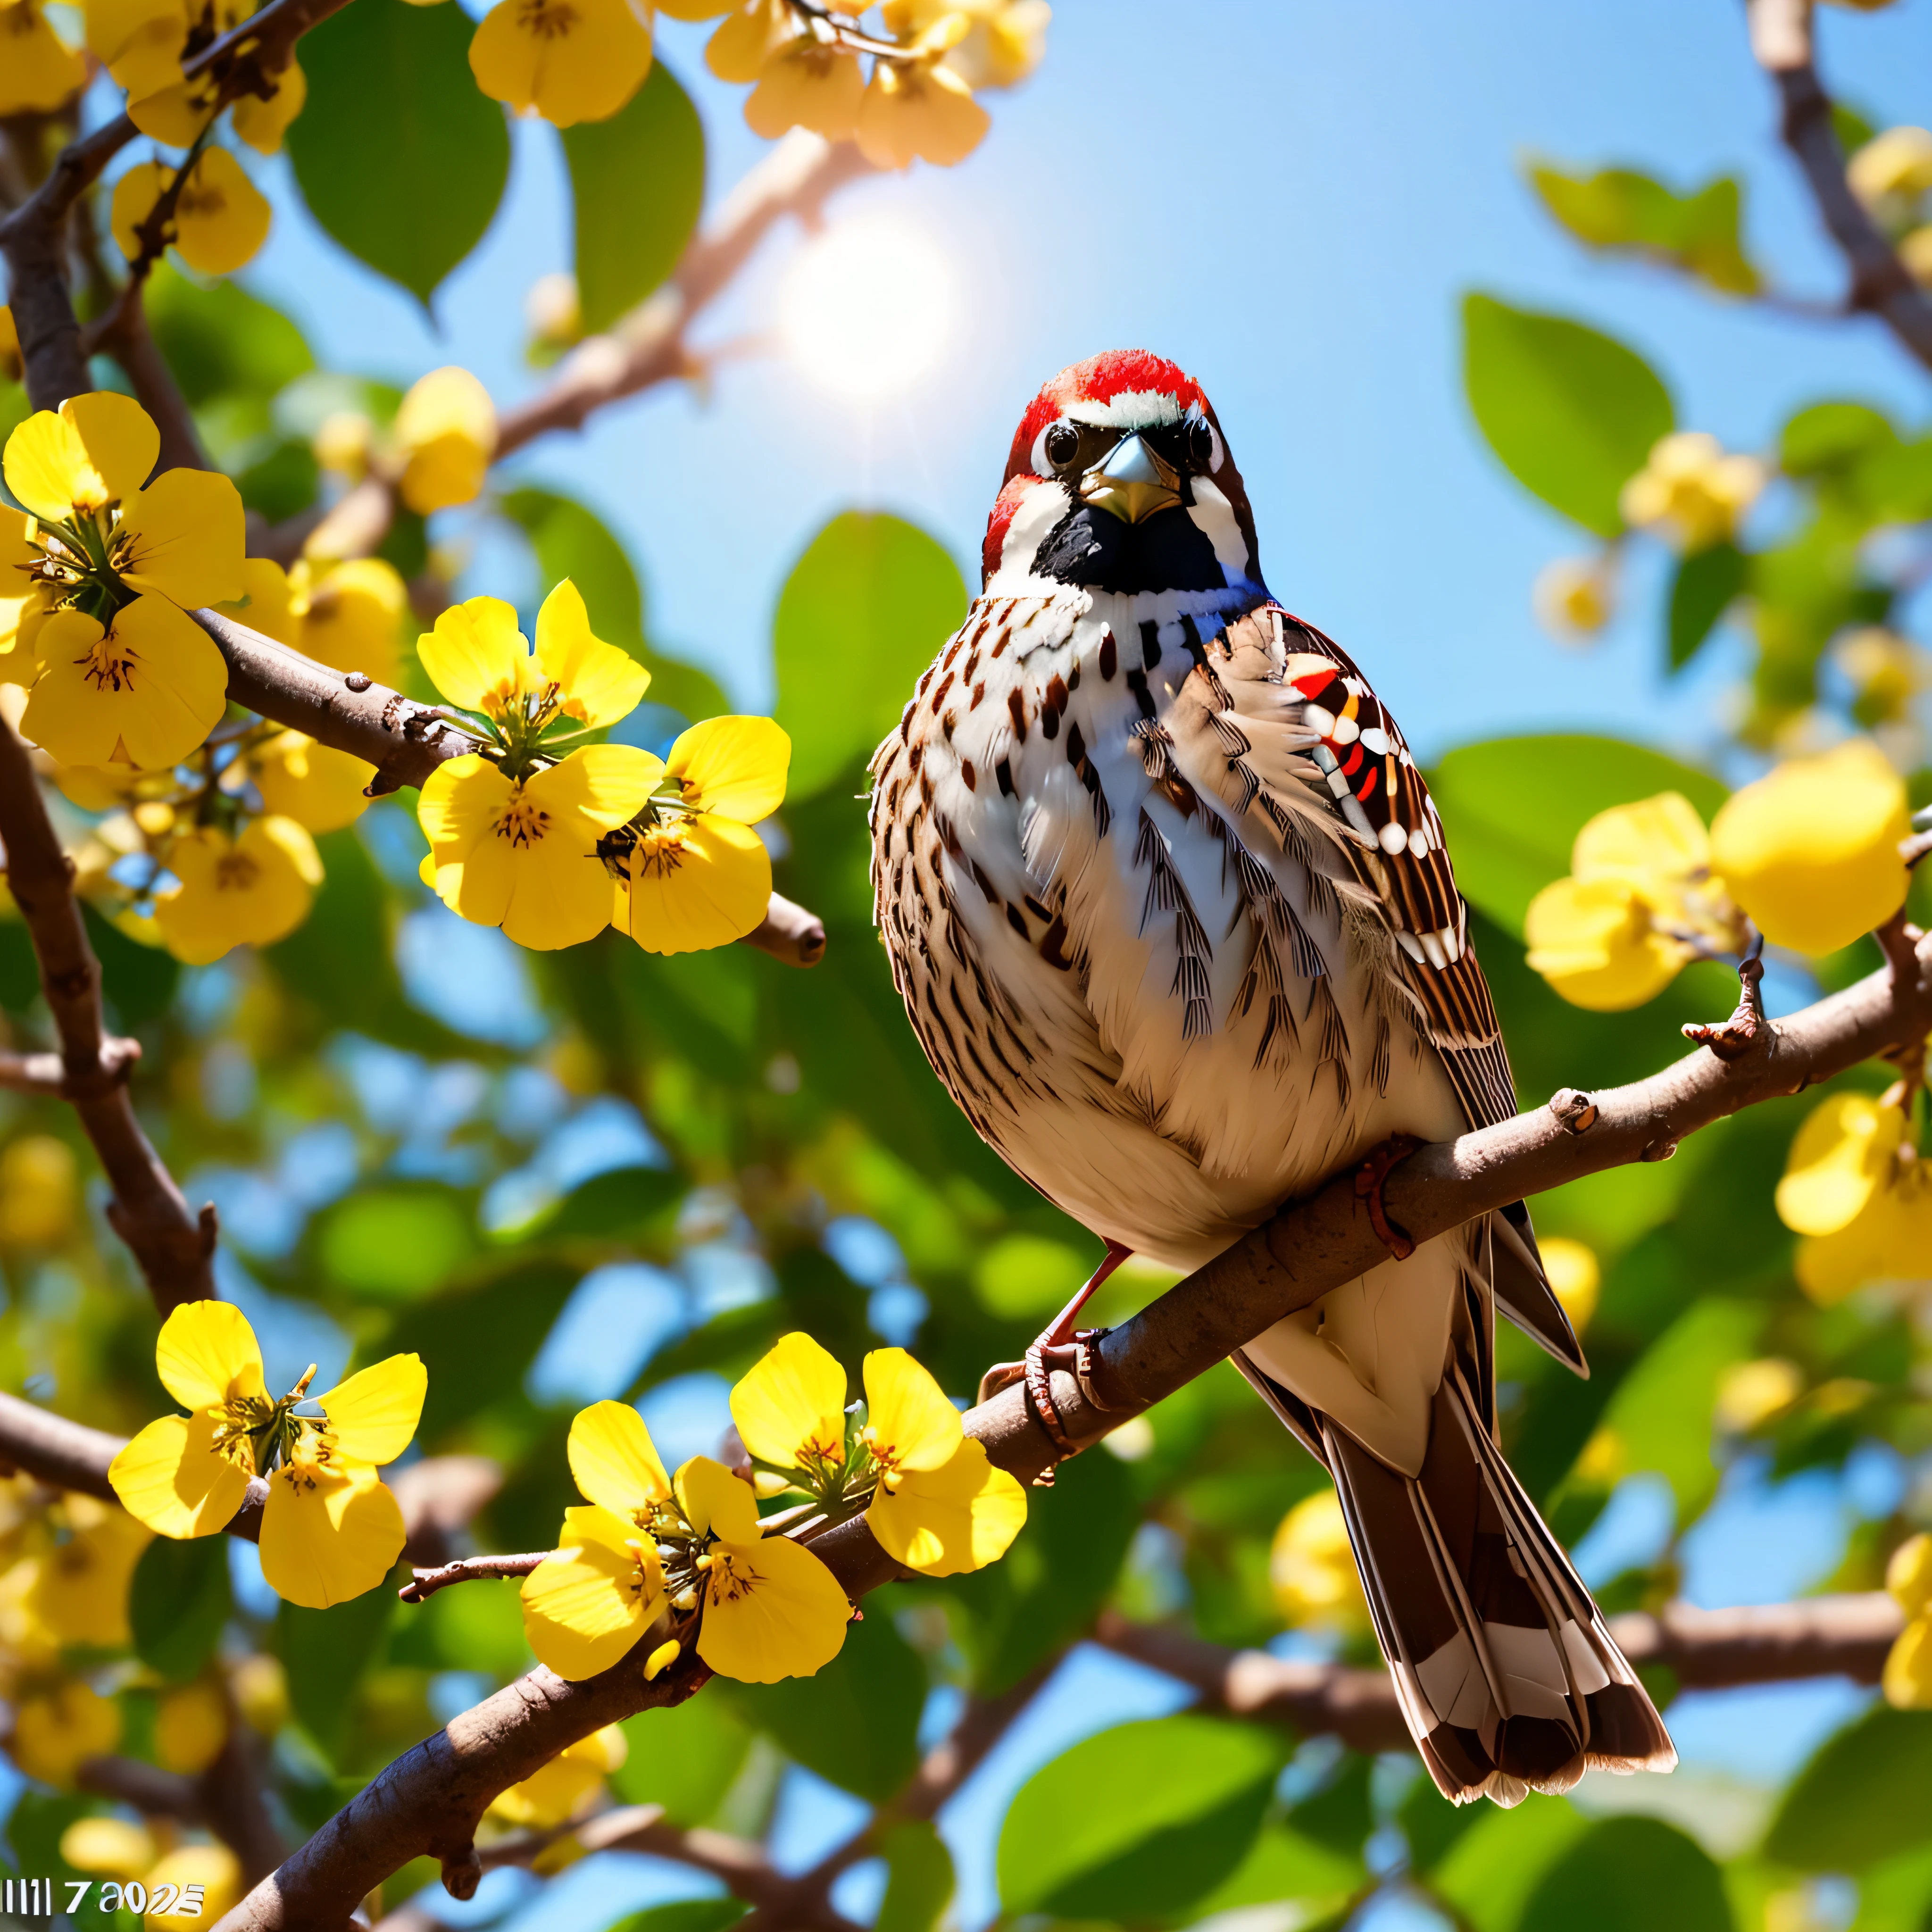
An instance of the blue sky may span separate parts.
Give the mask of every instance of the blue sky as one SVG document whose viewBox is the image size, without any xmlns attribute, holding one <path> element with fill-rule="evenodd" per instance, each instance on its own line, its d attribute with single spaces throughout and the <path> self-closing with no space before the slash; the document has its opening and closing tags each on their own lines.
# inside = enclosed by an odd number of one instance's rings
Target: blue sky
<svg viewBox="0 0 1932 1932">
<path fill-rule="evenodd" d="M 1529 584 L 1573 536 L 1502 474 L 1475 436 L 1460 396 L 1456 302 L 1471 286 L 1594 320 L 1640 346 L 1669 377 L 1683 419 L 1745 448 L 1762 444 L 1792 407 L 1825 394 L 1864 394 L 1918 416 L 1920 384 L 1874 324 L 1828 328 L 1717 304 L 1648 272 L 1592 261 L 1540 212 L 1516 172 L 1524 154 L 1650 165 L 1681 184 L 1729 167 L 1745 173 L 1750 244 L 1788 288 L 1828 295 L 1840 280 L 1775 134 L 1769 87 L 1750 60 L 1734 0 L 1628 0 L 1612 8 L 1486 0 L 1279 3 L 1065 0 L 1035 81 L 994 103 L 993 135 L 965 166 L 865 183 L 833 204 L 833 219 L 876 206 L 929 232 L 953 262 L 962 302 L 934 375 L 883 409 L 861 410 L 818 389 L 782 359 L 730 366 L 706 398 L 670 388 L 610 410 L 586 436 L 550 438 L 517 467 L 592 501 L 632 545 L 660 640 L 715 667 L 739 703 L 767 703 L 769 615 L 789 564 L 826 515 L 855 502 L 903 512 L 971 560 L 1016 419 L 1034 387 L 1064 363 L 1105 346 L 1144 344 L 1186 363 L 1213 394 L 1256 505 L 1265 568 L 1279 596 L 1341 638 L 1372 671 L 1424 754 L 1497 728 L 1586 724 L 1689 746 L 1707 734 L 1724 653 L 1693 684 L 1664 689 L 1656 673 L 1657 559 L 1633 573 L 1623 620 L 1594 652 L 1561 651 L 1533 623 Z M 536 274 L 568 264 L 566 182 L 554 133 L 523 125 L 507 200 L 484 245 L 440 292 L 436 334 L 410 298 L 359 268 L 312 226 L 278 166 L 276 230 L 248 280 L 301 317 L 326 359 L 403 380 L 448 359 L 470 365 L 506 400 L 542 380 L 521 362 L 523 296 Z M 1932 60 L 1932 14 L 1906 8 L 1876 17 L 1823 12 L 1826 70 L 1842 92 L 1884 120 L 1913 111 L 1908 78 Z M 713 203 L 763 150 L 699 59 L 704 28 L 661 22 L 659 46 L 705 112 Z M 768 326 L 794 232 L 776 237 L 700 334 L 712 341 Z M 490 585 L 530 596 L 487 543 L 478 554 Z"/>
</svg>

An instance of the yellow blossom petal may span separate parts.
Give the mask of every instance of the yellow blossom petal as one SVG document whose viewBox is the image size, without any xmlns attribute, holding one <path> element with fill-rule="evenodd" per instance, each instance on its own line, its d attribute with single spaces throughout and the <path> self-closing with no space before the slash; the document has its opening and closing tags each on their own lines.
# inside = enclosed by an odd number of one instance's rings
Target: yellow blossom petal
<svg viewBox="0 0 1932 1932">
<path fill-rule="evenodd" d="M 1811 1111 L 1794 1138 L 1774 1198 L 1780 1217 L 1793 1232 L 1810 1235 L 1832 1234 L 1849 1226 L 1893 1177 L 1906 1124 L 1902 1111 L 1854 1092 L 1831 1095 Z"/>
<path fill-rule="evenodd" d="M 292 730 L 278 734 L 251 754 L 254 776 L 268 812 L 294 820 L 312 833 L 326 832 L 354 822 L 371 804 L 366 788 L 375 777 L 375 768 L 365 761 Z"/>
<path fill-rule="evenodd" d="M 236 598 L 244 594 L 244 514 L 240 495 L 232 480 L 215 472 L 180 468 L 164 472 L 124 506 L 115 546 L 116 566 L 124 581 L 137 591 L 154 592 L 189 608 Z"/>
<path fill-rule="evenodd" d="M 1648 799 L 1612 808 L 1595 815 L 1579 831 L 1573 848 L 1571 871 L 1576 878 L 1618 877 L 1636 881 L 1682 879 L 1708 868 L 1710 860 L 1709 836 L 1696 811 L 1680 793 L 1666 792 Z"/>
<path fill-rule="evenodd" d="M 1877 747 L 1862 740 L 1850 741 L 1821 757 L 1792 760 L 1732 795 L 1712 825 L 1712 863 L 1733 898 L 1771 941 L 1814 956 L 1834 951 L 1882 924 L 1903 904 L 1910 880 L 1897 847 L 1910 833 L 1910 815 L 1904 784 Z"/>
<path fill-rule="evenodd" d="M 799 26 L 785 0 L 747 0 L 731 13 L 706 43 L 705 63 L 715 76 L 728 82 L 751 82 L 759 80 L 768 62 L 791 40 L 800 37 Z"/>
<path fill-rule="evenodd" d="M 1280 1615 L 1291 1628 L 1313 1626 L 1348 1630 L 1366 1630 L 1370 1618 L 1340 1504 L 1334 1488 L 1325 1486 L 1290 1509 L 1277 1528 L 1270 1549 L 1269 1579 Z"/>
<path fill-rule="evenodd" d="M 6 446 L 3 468 L 8 488 L 22 506 L 36 516 L 51 520 L 70 518 L 76 509 L 91 513 L 113 502 L 132 499 L 147 481 L 159 456 L 159 433 L 145 410 L 130 398 L 106 391 L 70 398 L 57 412 L 41 411 L 28 418 L 11 433 Z"/>
<path fill-rule="evenodd" d="M 295 607 L 290 578 L 280 564 L 265 558 L 244 557 L 241 568 L 241 592 L 236 598 L 215 604 L 220 613 L 276 640 L 296 649 L 304 648 L 302 619 Z"/>
<path fill-rule="evenodd" d="M 1619 502 L 1623 515 L 1632 526 L 1657 530 L 1681 551 L 1695 554 L 1732 536 L 1742 514 L 1755 500 L 1766 481 L 1764 466 L 1752 458 L 1726 454 L 1714 437 L 1702 432 L 1673 432 L 1655 444 L 1644 468 L 1624 484 Z"/>
<path fill-rule="evenodd" d="M 976 148 L 990 125 L 990 116 L 975 101 L 966 82 L 943 64 L 900 64 L 882 61 L 876 63 L 860 108 L 856 131 L 860 151 L 877 167 L 904 170 L 920 158 L 940 166 L 956 165 Z"/>
<path fill-rule="evenodd" d="M 712 1546 L 697 1652 L 714 1671 L 739 1682 L 766 1683 L 814 1674 L 836 1657 L 843 1644 L 851 1612 L 844 1589 L 824 1563 L 807 1548 L 778 1536 L 753 1541 L 722 1540 Z M 721 1471 L 748 1498 L 749 1490 Z"/>
<path fill-rule="evenodd" d="M 531 1829 L 550 1829 L 568 1821 L 600 1786 L 605 1774 L 622 1768 L 628 1754 L 628 1742 L 619 1726 L 610 1725 L 568 1746 L 531 1776 L 499 1795 L 489 1808 L 490 1815 L 508 1824 Z"/>
<path fill-rule="evenodd" d="M 536 655 L 544 676 L 560 686 L 566 697 L 561 711 L 593 729 L 614 724 L 634 710 L 650 682 L 650 671 L 626 652 L 592 634 L 583 597 L 567 577 L 555 585 L 540 609 L 536 622 Z"/>
<path fill-rule="evenodd" d="M 1814 1301 L 1823 1306 L 1830 1306 L 1870 1283 L 1894 1276 L 1902 1223 L 1900 1193 L 1895 1187 L 1874 1190 L 1864 1210 L 1845 1226 L 1827 1234 L 1807 1237 L 1798 1243 L 1792 1269 L 1800 1286 Z"/>
<path fill-rule="evenodd" d="M 480 596 L 446 609 L 438 616 L 433 631 L 418 638 L 417 652 L 424 671 L 448 702 L 460 709 L 494 716 L 512 709 L 536 686 L 536 671 L 512 607 L 499 598 Z"/>
<path fill-rule="evenodd" d="M 769 816 L 783 802 L 791 748 L 788 735 L 770 718 L 728 716 L 703 722 L 680 735 L 666 761 L 666 769 L 683 786 L 686 805 L 694 812 L 713 814 L 751 825 Z"/>
<path fill-rule="evenodd" d="M 411 1353 L 392 1356 L 356 1373 L 332 1389 L 316 1397 L 341 1454 L 357 1462 L 378 1467 L 393 1461 L 403 1453 L 416 1432 L 426 1393 L 427 1372 L 419 1356 Z"/>
<path fill-rule="evenodd" d="M 205 72 L 192 80 L 185 80 L 142 98 L 129 99 L 128 115 L 141 131 L 164 146 L 190 148 L 218 112 L 219 83 L 214 76 Z"/>
<path fill-rule="evenodd" d="M 668 955 L 712 948 L 742 938 L 762 922 L 770 904 L 771 883 L 770 854 L 755 832 L 734 820 L 715 814 L 647 828 L 640 832 L 628 860 L 629 884 L 617 888 L 610 917 L 646 951 Z"/>
<path fill-rule="evenodd" d="M 1625 878 L 1600 877 L 1588 880 L 1565 878 L 1544 888 L 1532 901 L 1525 916 L 1529 964 L 1567 1001 L 1592 1011 L 1618 1011 L 1641 1005 L 1659 993 L 1694 955 L 1689 946 L 1653 929 L 1651 908 L 1636 886 Z"/>
<path fill-rule="evenodd" d="M 118 1707 L 77 1679 L 67 1679 L 47 1690 L 26 1696 L 16 1705 L 10 1750 L 16 1766 L 28 1775 L 62 1789 L 72 1789 L 80 1766 L 87 1759 L 111 1753 L 120 1740 L 122 1725 Z"/>
<path fill-rule="evenodd" d="M 292 58 L 276 79 L 275 92 L 266 100 L 254 94 L 245 94 L 233 103 L 230 118 L 236 136 L 258 152 L 268 156 L 280 152 L 286 129 L 299 114 L 306 99 L 307 81 L 300 66 Z"/>
<path fill-rule="evenodd" d="M 218 1756 L 229 1736 L 228 1700 L 220 1685 L 202 1679 L 164 1693 L 158 1700 L 153 1737 L 155 1759 L 164 1769 L 187 1776 L 197 1776 Z"/>
<path fill-rule="evenodd" d="M 1908 1618 L 1922 1616 L 1932 1609 L 1932 1535 L 1922 1532 L 1906 1539 L 1894 1551 L 1887 1564 L 1886 1587 Z"/>
<path fill-rule="evenodd" d="M 86 84 L 88 69 L 80 55 L 65 44 L 48 24 L 37 0 L 16 0 L 16 4 L 0 8 L 0 116 L 50 112 L 58 108 Z"/>
<path fill-rule="evenodd" d="M 143 1932 L 209 1932 L 241 1903 L 247 1888 L 241 1864 L 229 1847 L 216 1843 L 179 1845 L 164 1855 L 146 1876 L 151 1904 L 142 1919 Z M 178 1909 L 164 1916 L 155 1909 L 169 1887 L 184 1892 L 199 1886 L 202 1901 L 200 1912 L 183 1916 Z"/>
<path fill-rule="evenodd" d="M 560 128 L 608 118 L 627 103 L 644 80 L 652 62 L 652 37 L 624 0 L 502 0 L 478 26 L 469 51 L 471 68 L 482 92 L 520 112 L 535 112 Z"/>
<path fill-rule="evenodd" d="M 1588 1327 L 1599 1302 L 1602 1270 L 1596 1253 L 1583 1242 L 1561 1236 L 1550 1236 L 1540 1242 L 1540 1255 L 1547 1280 L 1576 1334 L 1580 1336 Z"/>
<path fill-rule="evenodd" d="M 221 275 L 234 272 L 254 258 L 266 239 L 272 220 L 272 206 L 249 179 L 234 155 L 220 147 L 205 148 L 188 174 L 169 226 L 167 237 L 188 266 L 204 274 Z M 131 262 L 140 256 L 142 245 L 138 231 L 174 178 L 175 170 L 162 162 L 150 162 L 129 169 L 116 183 L 110 213 L 111 228 L 124 255 Z"/>
<path fill-rule="evenodd" d="M 86 44 L 133 98 L 140 98 L 181 80 L 181 56 L 190 28 L 188 11 L 182 0 L 85 0 Z"/>
<path fill-rule="evenodd" d="M 964 1438 L 961 1417 L 929 1371 L 902 1348 L 875 1350 L 866 1354 L 862 1367 L 868 1407 L 867 1440 L 875 1444 L 874 1455 L 887 1455 L 898 1469 L 932 1471 L 943 1468 L 952 1460 Z"/>
<path fill-rule="evenodd" d="M 868 1508 L 866 1520 L 882 1546 L 898 1561 L 924 1575 L 939 1577 L 975 1570 L 1002 1557 L 1027 1520 L 1025 1490 L 1010 1474 L 990 1464 L 982 1443 L 968 1437 L 961 1441 L 950 1460 L 935 1468 L 909 1468 L 890 1491 L 882 1483 Z"/>
<path fill-rule="evenodd" d="M 682 1645 L 676 1640 L 669 1640 L 652 1649 L 646 1660 L 644 1674 L 646 1682 L 653 1682 L 676 1661 L 681 1652 Z"/>
<path fill-rule="evenodd" d="M 673 1492 L 668 1476 L 641 1416 L 630 1406 L 605 1400 L 581 1410 L 573 1420 L 567 1444 L 569 1466 L 580 1492 L 588 1501 L 627 1519 L 671 1498 Z"/>
<path fill-rule="evenodd" d="M 42 628 L 36 643 L 44 669 L 31 690 L 20 724 L 21 733 L 63 764 L 100 766 L 121 762 L 146 770 L 171 767 L 199 746 L 226 712 L 227 674 L 225 664 L 212 639 L 178 607 L 166 598 L 148 594 L 116 613 L 111 632 L 78 610 L 57 611 Z"/>
<path fill-rule="evenodd" d="M 679 1467 L 673 1485 L 680 1508 L 694 1530 L 701 1534 L 709 1532 L 725 1542 L 752 1543 L 760 1538 L 754 1490 L 713 1459 L 697 1456 Z"/>
<path fill-rule="evenodd" d="M 302 605 L 302 633 L 298 646 L 305 654 L 333 668 L 346 672 L 359 671 L 379 682 L 394 686 L 399 679 L 399 649 L 403 620 L 409 609 L 406 586 L 394 568 L 381 558 L 354 559 L 326 566 L 305 559 L 297 565 L 290 580 L 292 591 Z"/>
<path fill-rule="evenodd" d="M 1899 1709 L 1932 1709 L 1932 1621 L 1922 1616 L 1909 1623 L 1890 1650 L 1882 1670 L 1882 1689 L 1888 1703 Z"/>
<path fill-rule="evenodd" d="M 743 108 L 746 123 L 753 132 L 766 139 L 777 139 L 793 127 L 803 127 L 832 142 L 850 139 L 855 132 L 866 83 L 857 56 L 845 50 L 823 46 L 808 38 L 802 38 L 778 50 L 767 61 Z"/>
<path fill-rule="evenodd" d="M 524 1581 L 521 1597 L 526 1636 L 538 1658 L 559 1676 L 574 1682 L 598 1675 L 623 1658 L 663 1608 L 662 1577 L 654 1544 L 626 1517 L 594 1505 L 567 1510 L 556 1554 L 548 1558 Z"/>
<path fill-rule="evenodd" d="M 122 1508 L 77 1497 L 67 1505 L 72 1534 L 34 1560 L 38 1566 L 25 1599 L 28 1612 L 66 1642 L 118 1646 L 130 1642 L 128 1598 L 134 1570 L 154 1533 Z M 99 1513 L 84 1523 L 76 1520 L 83 1504 Z"/>
<path fill-rule="evenodd" d="M 478 494 L 496 441 L 496 418 L 494 404 L 484 386 L 470 371 L 448 365 L 429 373 L 411 387 L 399 406 L 392 429 L 395 440 L 408 459 L 399 488 L 409 507 L 422 514 L 471 501 Z"/>
<path fill-rule="evenodd" d="M 238 944 L 271 944 L 299 926 L 307 917 L 322 874 L 320 858 L 308 831 L 291 818 L 270 816 L 250 820 L 235 841 L 215 826 L 198 827 L 176 840 L 167 862 L 181 883 L 157 899 L 155 917 L 170 952 L 189 964 L 206 964 L 224 956 Z"/>
<path fill-rule="evenodd" d="M 838 1361 L 808 1334 L 795 1331 L 783 1336 L 732 1389 L 730 1400 L 733 1418 L 747 1450 L 756 1460 L 784 1468 L 801 1464 L 808 1455 L 842 1464 L 847 1377 Z"/>
<path fill-rule="evenodd" d="M 116 1454 L 108 1473 L 116 1495 L 130 1514 L 155 1533 L 179 1540 L 218 1534 L 242 1506 L 250 1478 L 248 1471 L 223 1456 L 214 1445 L 216 1422 L 202 1413 L 186 1418 L 166 1417 L 149 1424 Z"/>
<path fill-rule="evenodd" d="M 266 1400 L 260 1344 L 244 1316 L 233 1305 L 214 1300 L 199 1300 L 183 1304 L 172 1311 L 161 1326 L 156 1346 L 157 1372 L 164 1387 L 182 1406 L 192 1411 L 216 1408 L 232 1400 Z"/>
<path fill-rule="evenodd" d="M 105 1816 L 78 1819 L 62 1832 L 58 1845 L 62 1860 L 74 1869 L 121 1880 L 142 1877 L 155 1861 L 158 1850 L 152 1834 L 142 1827 L 127 1820 Z"/>
<path fill-rule="evenodd" d="M 263 1577 L 284 1600 L 319 1610 L 359 1596 L 381 1583 L 401 1552 L 406 1535 L 401 1509 L 392 1492 L 367 1469 L 327 1468 L 299 1457 L 273 1472 L 261 1523 L 260 1554 Z"/>
</svg>

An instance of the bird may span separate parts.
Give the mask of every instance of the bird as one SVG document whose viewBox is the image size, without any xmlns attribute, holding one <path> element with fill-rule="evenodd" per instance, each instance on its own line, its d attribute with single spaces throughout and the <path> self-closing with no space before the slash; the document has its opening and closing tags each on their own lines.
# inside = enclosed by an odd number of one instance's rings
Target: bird
<svg viewBox="0 0 1932 1932">
<path fill-rule="evenodd" d="M 1106 1244 L 1101 1267 L 1029 1355 L 1028 1394 L 1062 1448 L 1042 1360 L 1065 1358 L 1084 1298 L 1130 1253 L 1192 1271 L 1297 1196 L 1358 1163 L 1389 1258 L 1250 1341 L 1234 1364 L 1334 1480 L 1378 1638 L 1416 1748 L 1440 1792 L 1456 1803 L 1569 1790 L 1588 1769 L 1669 1771 L 1676 1756 L 1657 1711 L 1498 1445 L 1494 1360 L 1497 1310 L 1578 1374 L 1588 1366 L 1544 1274 L 1522 1203 L 1413 1246 L 1385 1218 L 1380 1180 L 1413 1147 L 1513 1116 L 1514 1082 L 1437 812 L 1395 718 L 1344 650 L 1275 600 L 1262 578 L 1251 502 L 1215 412 L 1192 376 L 1148 350 L 1116 350 L 1070 365 L 1042 387 L 1022 416 L 983 539 L 981 590 L 871 761 L 874 914 L 906 1012 L 931 1065 L 982 1139 L 1025 1181 Z"/>
</svg>

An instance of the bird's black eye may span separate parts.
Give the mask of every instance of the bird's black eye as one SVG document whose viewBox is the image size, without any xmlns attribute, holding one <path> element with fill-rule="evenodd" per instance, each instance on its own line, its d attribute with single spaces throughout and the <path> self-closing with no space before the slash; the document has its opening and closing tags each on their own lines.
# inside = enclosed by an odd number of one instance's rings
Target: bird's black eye
<svg viewBox="0 0 1932 1932">
<path fill-rule="evenodd" d="M 1217 454 L 1217 440 L 1211 425 L 1204 418 L 1197 418 L 1189 426 L 1187 448 L 1191 466 L 1198 471 L 1208 472 L 1214 467 Z"/>
<path fill-rule="evenodd" d="M 1064 467 L 1074 461 L 1080 451 L 1080 436 L 1072 424 L 1060 422 L 1050 427 L 1046 433 L 1043 447 L 1047 458 L 1057 467 Z"/>
</svg>

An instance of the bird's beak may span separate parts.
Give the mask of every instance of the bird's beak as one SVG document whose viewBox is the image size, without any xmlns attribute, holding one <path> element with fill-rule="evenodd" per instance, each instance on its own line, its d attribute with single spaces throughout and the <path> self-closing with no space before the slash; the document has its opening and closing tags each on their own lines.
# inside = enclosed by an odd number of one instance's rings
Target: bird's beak
<svg viewBox="0 0 1932 1932">
<path fill-rule="evenodd" d="M 1083 501 L 1132 524 L 1179 504 L 1178 475 L 1137 436 L 1128 436 L 1113 448 L 1102 463 L 1084 476 L 1078 491 Z"/>
</svg>

